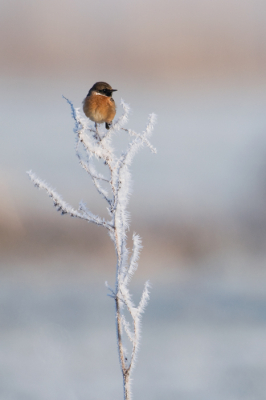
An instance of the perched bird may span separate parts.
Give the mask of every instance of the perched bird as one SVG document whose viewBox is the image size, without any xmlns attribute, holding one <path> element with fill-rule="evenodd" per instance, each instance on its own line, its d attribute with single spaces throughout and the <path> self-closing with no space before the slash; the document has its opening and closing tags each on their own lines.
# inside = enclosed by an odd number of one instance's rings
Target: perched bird
<svg viewBox="0 0 266 400">
<path fill-rule="evenodd" d="M 112 97 L 112 93 L 117 90 L 112 88 L 110 85 L 104 82 L 96 82 L 89 91 L 87 96 L 83 102 L 83 110 L 86 116 L 91 120 L 96 123 L 105 123 L 106 129 L 109 129 L 114 117 L 116 113 L 116 106 L 113 98 Z"/>
</svg>

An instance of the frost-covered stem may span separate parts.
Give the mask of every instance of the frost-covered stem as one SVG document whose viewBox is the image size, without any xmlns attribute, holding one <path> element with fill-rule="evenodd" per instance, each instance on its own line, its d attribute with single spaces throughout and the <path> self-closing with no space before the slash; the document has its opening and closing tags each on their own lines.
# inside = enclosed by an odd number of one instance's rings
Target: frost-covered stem
<svg viewBox="0 0 266 400">
<path fill-rule="evenodd" d="M 122 322 L 122 317 L 120 301 L 120 287 L 121 283 L 120 279 L 120 275 L 122 265 L 121 248 L 120 244 L 122 241 L 118 229 L 115 223 L 114 231 L 115 243 L 117 258 L 116 278 L 115 293 L 115 298 L 116 320 L 116 324 L 117 340 L 119 356 L 121 369 L 123 377 L 124 400 L 130 400 L 130 386 L 129 371 L 126 366 L 125 357 L 122 340 L 123 327 Z M 116 208 L 114 219 L 116 222 L 116 216 L 117 210 Z M 122 235 L 126 233 L 122 231 Z"/>
<path fill-rule="evenodd" d="M 122 340 L 122 326 L 121 315 L 120 306 L 119 302 L 120 302 L 118 295 L 115 299 L 116 311 L 116 322 L 117 334 L 118 346 L 120 362 L 123 378 L 124 396 L 124 400 L 130 400 L 130 387 L 129 372 L 125 364 L 125 357 L 123 349 Z"/>
<path fill-rule="evenodd" d="M 123 376 L 124 392 L 124 399 L 126 400 L 130 400 L 131 398 L 130 384 L 130 380 L 129 371 L 127 371 Z"/>
<path fill-rule="evenodd" d="M 129 167 L 136 152 L 145 144 L 154 154 L 157 150 L 152 146 L 148 139 L 152 132 L 155 121 L 155 115 L 151 114 L 145 131 L 139 134 L 123 127 L 127 121 L 129 112 L 129 106 L 121 100 L 121 104 L 124 110 L 124 114 L 114 122 L 108 131 L 103 132 L 97 123 L 93 126 L 88 126 L 88 120 L 83 118 L 80 114 L 79 109 L 75 109 L 72 103 L 65 98 L 70 105 L 75 124 L 74 132 L 76 136 L 76 152 L 80 165 L 90 176 L 98 192 L 107 203 L 107 208 L 111 219 L 107 221 L 91 212 L 82 200 L 77 210 L 63 200 L 61 196 L 44 181 L 40 179 L 29 170 L 28 174 L 35 186 L 44 190 L 53 201 L 55 208 L 62 213 L 105 227 L 114 243 L 117 257 L 116 277 L 115 290 L 108 286 L 109 294 L 115 301 L 117 341 L 119 358 L 123 378 L 124 400 L 131 400 L 130 383 L 130 377 L 135 361 L 140 339 L 140 319 L 148 300 L 149 294 L 149 284 L 146 282 L 138 307 L 133 304 L 128 287 L 131 278 L 137 268 L 139 255 L 141 247 L 141 238 L 133 233 L 133 248 L 130 262 L 128 262 L 128 250 L 126 246 L 128 225 L 127 203 L 130 192 L 130 176 Z M 134 137 L 128 146 L 127 150 L 117 157 L 111 146 L 111 139 L 114 134 L 121 130 Z M 93 162 L 93 158 L 102 160 L 109 170 L 109 178 L 104 177 L 96 169 Z M 126 334 L 131 344 L 131 354 L 128 358 L 126 349 L 123 344 L 123 338 Z M 132 329 L 123 312 L 124 306 L 128 310 L 131 320 Z M 102 181 L 111 191 L 111 197 L 105 188 L 101 186 Z"/>
<path fill-rule="evenodd" d="M 116 227 L 114 229 L 114 233 L 116 244 L 117 260 L 116 281 L 115 299 L 116 315 L 116 320 L 117 338 L 119 354 L 120 359 L 120 363 L 124 380 L 124 384 L 125 382 L 125 372 L 126 370 L 125 359 L 122 342 L 122 325 L 120 308 L 119 287 L 119 271 L 121 267 L 121 253 L 119 243 L 118 233 Z M 125 399 L 129 399 L 126 396 Z"/>
</svg>

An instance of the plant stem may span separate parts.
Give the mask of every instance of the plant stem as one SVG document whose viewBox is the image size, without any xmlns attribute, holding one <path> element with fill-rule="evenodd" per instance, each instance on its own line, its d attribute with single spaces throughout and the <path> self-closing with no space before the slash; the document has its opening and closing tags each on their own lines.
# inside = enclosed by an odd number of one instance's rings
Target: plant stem
<svg viewBox="0 0 266 400">
<path fill-rule="evenodd" d="M 119 302 L 119 298 L 117 296 L 115 300 L 116 306 L 116 324 L 117 332 L 118 348 L 123 379 L 124 399 L 125 400 L 130 400 L 130 391 L 129 372 L 127 368 L 126 368 L 122 342 L 122 329 L 121 318 Z"/>
<path fill-rule="evenodd" d="M 120 306 L 120 301 L 119 297 L 120 289 L 120 279 L 119 279 L 121 267 L 121 249 L 119 245 L 120 239 L 119 241 L 118 232 L 115 225 L 114 232 L 116 249 L 117 257 L 116 283 L 116 295 L 115 299 L 116 315 L 116 325 L 117 335 L 118 349 L 123 380 L 124 400 L 130 400 L 130 388 L 129 369 L 126 367 L 125 358 L 122 341 L 122 326 Z M 116 210 L 115 212 L 117 212 L 117 208 Z"/>
</svg>

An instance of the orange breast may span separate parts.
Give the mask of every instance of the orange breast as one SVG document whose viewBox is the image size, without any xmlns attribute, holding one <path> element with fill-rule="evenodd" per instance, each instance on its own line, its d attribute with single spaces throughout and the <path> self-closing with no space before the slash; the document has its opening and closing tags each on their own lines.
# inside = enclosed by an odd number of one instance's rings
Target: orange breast
<svg viewBox="0 0 266 400">
<path fill-rule="evenodd" d="M 83 104 L 83 110 L 86 116 L 93 121 L 97 123 L 105 123 L 103 122 L 111 123 L 116 113 L 115 101 L 111 98 L 93 93 L 84 99 Z"/>
</svg>

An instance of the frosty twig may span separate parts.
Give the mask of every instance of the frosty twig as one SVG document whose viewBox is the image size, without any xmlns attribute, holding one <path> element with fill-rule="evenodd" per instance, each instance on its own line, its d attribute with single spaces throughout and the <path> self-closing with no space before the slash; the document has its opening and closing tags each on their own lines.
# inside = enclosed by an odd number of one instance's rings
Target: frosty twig
<svg viewBox="0 0 266 400">
<path fill-rule="evenodd" d="M 138 306 L 134 306 L 128 287 L 130 280 L 137 268 L 140 251 L 142 247 L 140 237 L 134 233 L 132 255 L 128 262 L 127 233 L 129 226 L 129 214 L 127 210 L 127 206 L 130 193 L 130 177 L 129 167 L 137 151 L 145 145 L 155 154 L 157 150 L 151 145 L 149 138 L 152 133 L 156 118 L 154 114 L 150 115 L 146 129 L 140 134 L 124 127 L 128 120 L 129 107 L 122 99 L 121 104 L 124 111 L 123 115 L 114 122 L 108 131 L 101 132 L 99 126 L 89 126 L 89 120 L 82 117 L 80 113 L 67 98 L 75 123 L 74 132 L 76 136 L 76 152 L 80 165 L 90 176 L 98 192 L 106 201 L 110 218 L 108 221 L 92 213 L 84 202 L 80 202 L 78 211 L 76 210 L 62 199 L 60 195 L 45 182 L 40 179 L 32 172 L 27 173 L 37 188 L 44 189 L 52 200 L 56 209 L 62 213 L 85 220 L 106 228 L 115 246 L 117 258 L 116 279 L 115 288 L 110 288 L 106 282 L 110 297 L 115 299 L 117 337 L 119 357 L 123 377 L 124 393 L 124 400 L 130 400 L 130 376 L 136 360 L 136 354 L 140 341 L 140 320 L 146 306 L 149 296 L 149 282 L 145 283 L 143 292 Z M 127 149 L 120 156 L 116 156 L 111 144 L 112 136 L 121 130 L 133 138 L 129 143 Z M 109 171 L 109 176 L 105 177 L 97 171 L 93 162 L 93 158 L 102 160 Z M 123 335 L 127 336 L 131 344 L 131 352 L 129 357 L 123 343 Z M 123 312 L 126 306 L 132 321 L 127 320 Z M 110 195 L 102 185 L 109 185 Z"/>
</svg>

